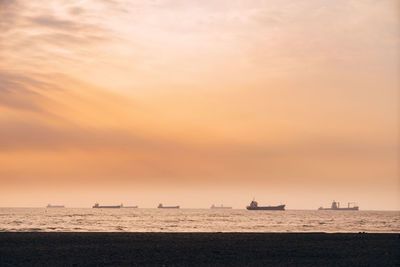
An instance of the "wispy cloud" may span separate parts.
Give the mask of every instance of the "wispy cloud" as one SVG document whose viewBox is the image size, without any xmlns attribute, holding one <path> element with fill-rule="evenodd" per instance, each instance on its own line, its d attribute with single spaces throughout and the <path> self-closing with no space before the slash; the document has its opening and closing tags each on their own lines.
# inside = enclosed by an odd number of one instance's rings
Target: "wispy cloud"
<svg viewBox="0 0 400 267">
<path fill-rule="evenodd" d="M 4 106 L 10 108 L 18 110 L 26 110 L 39 112 L 43 111 L 42 107 L 43 101 L 46 97 L 42 94 L 41 90 L 54 90 L 59 88 L 55 85 L 30 77 L 26 75 L 15 73 L 11 73 L 0 71 L 0 106 Z"/>
<path fill-rule="evenodd" d="M 62 3 L 55 5 L 45 5 L 41 2 L 11 1 L 2 1 L 1 6 L 1 24 L 2 34 L 0 37 L 1 60 L 0 67 L 4 69 L 12 67 L 25 71 L 38 71 L 38 64 L 41 64 L 40 70 L 44 72 L 55 67 L 59 68 L 62 63 L 69 64 L 79 64 L 80 58 L 93 56 L 96 52 L 91 48 L 94 46 L 101 47 L 104 43 L 113 39 L 113 31 L 102 23 L 103 17 L 96 15 L 96 12 L 83 12 L 84 8 L 77 5 Z M 103 7 L 99 6 L 100 12 Z M 112 12 L 104 10 L 104 12 Z"/>
</svg>

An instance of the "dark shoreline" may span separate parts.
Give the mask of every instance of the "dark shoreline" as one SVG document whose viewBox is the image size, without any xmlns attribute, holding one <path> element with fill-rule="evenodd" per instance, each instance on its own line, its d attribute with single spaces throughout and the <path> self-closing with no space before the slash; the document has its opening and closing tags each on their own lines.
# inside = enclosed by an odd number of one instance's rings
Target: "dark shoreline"
<svg viewBox="0 0 400 267">
<path fill-rule="evenodd" d="M 91 233 L 87 232 L 81 233 L 11 232 L 2 232 L 0 236 L 0 266 L 122 266 L 186 266 L 190 265 L 237 266 L 400 266 L 400 234 L 336 233 L 332 234 L 322 233 Z"/>
</svg>

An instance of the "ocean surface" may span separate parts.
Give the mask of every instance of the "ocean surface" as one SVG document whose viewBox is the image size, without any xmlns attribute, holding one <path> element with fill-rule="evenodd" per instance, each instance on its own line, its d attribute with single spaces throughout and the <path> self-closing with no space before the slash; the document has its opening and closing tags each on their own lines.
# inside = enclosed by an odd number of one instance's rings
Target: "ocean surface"
<svg viewBox="0 0 400 267">
<path fill-rule="evenodd" d="M 155 209 L 95 209 L 65 208 L 57 209 L 35 208 L 0 208 L 0 231 L 13 231 L 17 232 L 36 231 L 51 232 L 55 231 L 72 232 L 104 232 L 227 232 L 354 232 L 387 233 L 400 232 L 400 211 L 323 211 L 297 210 L 275 211 L 250 211 L 243 209 L 222 210 L 200 209 L 173 209 L 169 210 Z"/>
</svg>

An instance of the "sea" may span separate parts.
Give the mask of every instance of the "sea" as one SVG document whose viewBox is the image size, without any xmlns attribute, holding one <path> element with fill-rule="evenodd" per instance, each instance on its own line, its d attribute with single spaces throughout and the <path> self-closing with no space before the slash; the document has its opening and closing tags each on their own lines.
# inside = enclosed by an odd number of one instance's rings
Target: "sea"
<svg viewBox="0 0 400 267">
<path fill-rule="evenodd" d="M 46 232 L 320 232 L 333 233 L 337 232 L 400 233 L 400 211 L 330 211 L 308 210 L 264 211 L 250 211 L 243 209 L 220 210 L 204 209 L 124 209 L 63 208 L 0 208 L 0 231 L 23 232 L 31 231 Z"/>
</svg>

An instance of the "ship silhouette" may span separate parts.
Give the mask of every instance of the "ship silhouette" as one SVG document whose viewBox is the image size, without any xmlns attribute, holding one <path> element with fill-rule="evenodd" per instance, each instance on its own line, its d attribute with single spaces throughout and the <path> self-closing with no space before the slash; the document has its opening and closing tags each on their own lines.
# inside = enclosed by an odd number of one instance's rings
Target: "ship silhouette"
<svg viewBox="0 0 400 267">
<path fill-rule="evenodd" d="M 251 201 L 250 205 L 246 207 L 248 211 L 249 210 L 285 210 L 285 205 L 271 206 L 258 206 L 258 202 L 254 200 L 252 201 Z"/>
<path fill-rule="evenodd" d="M 94 208 L 120 208 L 124 206 L 122 204 L 120 205 L 103 206 L 102 206 L 97 203 L 96 202 L 94 206 L 91 207 Z"/>
<path fill-rule="evenodd" d="M 181 207 L 179 205 L 175 206 L 164 206 L 162 205 L 164 204 L 160 203 L 157 208 L 162 209 L 178 209 Z"/>
<path fill-rule="evenodd" d="M 347 211 L 351 210 L 358 211 L 359 209 L 355 202 L 349 202 L 347 207 L 345 207 L 341 208 L 339 202 L 333 201 L 331 205 L 331 208 L 325 208 L 321 207 L 317 210 L 342 210 Z"/>
</svg>

